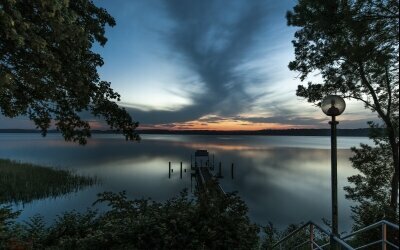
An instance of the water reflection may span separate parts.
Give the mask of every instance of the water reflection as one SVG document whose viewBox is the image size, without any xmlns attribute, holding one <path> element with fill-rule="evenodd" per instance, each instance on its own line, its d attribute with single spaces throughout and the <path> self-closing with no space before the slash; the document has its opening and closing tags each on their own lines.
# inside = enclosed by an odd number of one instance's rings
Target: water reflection
<svg viewBox="0 0 400 250">
<path fill-rule="evenodd" d="M 164 200 L 177 194 L 184 188 L 190 188 L 190 172 L 184 173 L 184 178 L 179 180 L 179 162 L 184 161 L 184 168 L 190 168 L 190 156 L 197 149 L 206 149 L 215 156 L 215 163 L 222 161 L 225 178 L 220 181 L 226 191 L 237 191 L 249 206 L 251 220 L 261 224 L 271 221 L 280 227 L 312 219 L 321 223 L 321 217 L 330 218 L 330 137 L 236 136 L 229 137 L 176 135 L 145 135 L 140 143 L 127 142 L 115 135 L 95 135 L 86 147 L 64 142 L 59 135 L 52 134 L 43 139 L 37 135 L 0 134 L 0 158 L 7 158 L 71 169 L 86 175 L 96 175 L 102 182 L 102 187 L 97 186 L 66 197 L 36 201 L 26 206 L 20 219 L 24 219 L 38 212 L 43 213 L 50 220 L 59 212 L 70 209 L 85 210 L 96 198 L 97 192 L 127 190 L 129 198 L 151 197 L 157 200 Z M 361 142 L 369 144 L 368 138 L 347 138 L 339 137 L 338 142 L 339 206 L 340 230 L 350 230 L 350 202 L 344 199 L 343 186 L 347 185 L 346 178 L 355 173 L 348 160 L 351 146 L 355 146 Z M 175 171 L 171 179 L 168 179 L 168 164 L 171 160 Z M 230 163 L 235 165 L 235 180 L 230 180 Z"/>
</svg>

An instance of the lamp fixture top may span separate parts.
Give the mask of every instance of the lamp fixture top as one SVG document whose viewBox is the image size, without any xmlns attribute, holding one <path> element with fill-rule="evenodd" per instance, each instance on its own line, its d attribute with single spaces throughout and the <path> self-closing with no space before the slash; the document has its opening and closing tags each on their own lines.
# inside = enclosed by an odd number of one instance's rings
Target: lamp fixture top
<svg viewBox="0 0 400 250">
<path fill-rule="evenodd" d="M 324 113 L 328 116 L 337 116 L 342 114 L 346 107 L 346 104 L 343 98 L 339 96 L 335 95 L 328 95 L 322 100 L 321 104 L 321 108 Z"/>
</svg>

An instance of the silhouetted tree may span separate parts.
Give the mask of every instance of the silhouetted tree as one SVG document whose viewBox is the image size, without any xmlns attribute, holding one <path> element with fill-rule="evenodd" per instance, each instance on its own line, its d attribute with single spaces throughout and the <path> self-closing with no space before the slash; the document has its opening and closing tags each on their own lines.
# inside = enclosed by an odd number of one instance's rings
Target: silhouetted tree
<svg viewBox="0 0 400 250">
<path fill-rule="evenodd" d="M 364 103 L 366 107 L 377 113 L 384 124 L 385 131 L 390 151 L 392 171 L 389 203 L 392 211 L 396 212 L 398 200 L 399 174 L 399 75 L 399 2 L 395 0 L 359 0 L 353 1 L 339 0 L 316 1 L 312 0 L 300 0 L 293 10 L 287 13 L 288 25 L 300 27 L 296 32 L 293 43 L 295 50 L 295 60 L 289 63 L 289 69 L 300 72 L 300 79 L 304 81 L 310 73 L 315 71 L 321 73 L 323 83 L 315 83 L 309 82 L 307 86 L 298 85 L 297 95 L 306 98 L 309 102 L 318 103 L 324 95 L 334 93 L 340 94 L 344 97 L 358 100 Z"/>
<path fill-rule="evenodd" d="M 391 185 L 390 178 L 393 174 L 393 164 L 391 156 L 391 148 L 387 137 L 382 135 L 382 130 L 376 125 L 370 122 L 371 130 L 370 138 L 375 142 L 375 148 L 365 144 L 361 144 L 361 148 L 351 148 L 354 154 L 350 159 L 353 167 L 359 171 L 359 173 L 348 178 L 349 183 L 354 185 L 344 187 L 346 193 L 346 197 L 357 202 L 357 205 L 352 206 L 353 215 L 352 216 L 354 220 L 353 229 L 355 231 L 372 224 L 380 220 L 385 219 L 397 223 L 399 222 L 398 214 L 391 209 L 388 201 L 390 197 L 390 189 Z M 370 242 L 381 239 L 381 229 L 377 228 L 356 236 L 356 241 L 360 243 Z M 398 235 L 390 234 L 388 238 L 391 242 L 398 243 Z"/>
<path fill-rule="evenodd" d="M 100 55 L 91 50 L 96 41 L 103 47 L 107 40 L 104 34 L 106 25 L 114 26 L 115 22 L 105 9 L 96 7 L 91 0 L 76 0 L 72 1 L 58 0 L 51 1 L 39 0 L 0 0 L 0 109 L 2 114 L 8 117 L 14 117 L 21 115 L 28 116 L 42 132 L 44 137 L 53 120 L 66 140 L 77 141 L 82 144 L 86 144 L 86 138 L 90 136 L 90 128 L 89 123 L 80 117 L 81 112 L 87 111 L 97 117 L 104 117 L 111 128 L 122 132 L 128 141 L 140 139 L 135 132 L 138 123 L 134 122 L 125 109 L 119 107 L 113 100 L 119 100 L 120 95 L 112 90 L 109 82 L 101 81 L 96 69 L 104 64 Z"/>
</svg>

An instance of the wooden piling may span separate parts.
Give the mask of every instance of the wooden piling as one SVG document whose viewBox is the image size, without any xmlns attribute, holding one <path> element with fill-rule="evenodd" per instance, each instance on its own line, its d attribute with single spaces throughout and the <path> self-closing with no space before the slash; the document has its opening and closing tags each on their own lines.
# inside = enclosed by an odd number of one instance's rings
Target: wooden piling
<svg viewBox="0 0 400 250">
<path fill-rule="evenodd" d="M 171 162 L 169 162 L 169 180 L 171 177 Z"/>
<path fill-rule="evenodd" d="M 218 178 L 222 178 L 222 165 L 220 161 L 219 164 L 219 171 L 217 177 Z"/>
<path fill-rule="evenodd" d="M 182 162 L 180 162 L 180 179 L 182 179 Z"/>
</svg>

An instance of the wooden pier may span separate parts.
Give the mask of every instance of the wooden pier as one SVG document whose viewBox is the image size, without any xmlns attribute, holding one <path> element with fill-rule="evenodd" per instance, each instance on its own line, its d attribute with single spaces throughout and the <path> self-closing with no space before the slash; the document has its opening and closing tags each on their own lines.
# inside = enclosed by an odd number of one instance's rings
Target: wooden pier
<svg viewBox="0 0 400 250">
<path fill-rule="evenodd" d="M 224 195 L 226 194 L 222 187 L 220 185 L 217 179 L 210 173 L 209 168 L 205 167 L 199 167 L 199 166 L 194 168 L 194 176 L 196 180 L 197 185 L 200 189 L 201 190 L 207 192 L 216 192 L 221 194 Z"/>
<path fill-rule="evenodd" d="M 191 163 L 194 177 L 195 177 L 197 185 L 199 189 L 205 192 L 216 192 L 223 195 L 226 195 L 225 191 L 222 188 L 219 183 L 217 178 L 212 175 L 210 171 L 210 168 L 214 169 L 214 162 L 211 166 L 209 159 L 209 155 L 207 151 L 205 150 L 197 150 L 195 153 L 195 159 L 194 166 L 193 168 L 193 163 Z M 203 157 L 208 158 L 203 167 L 203 162 L 204 161 L 200 160 L 201 163 L 199 165 L 198 158 L 200 158 Z"/>
<path fill-rule="evenodd" d="M 197 186 L 201 192 L 218 194 L 227 195 L 219 183 L 218 179 L 223 178 L 222 171 L 222 165 L 219 161 L 218 169 L 218 173 L 214 176 L 211 171 L 215 170 L 214 159 L 214 155 L 212 155 L 212 163 L 210 160 L 209 154 L 207 150 L 195 150 L 194 160 L 191 154 L 191 161 L 190 165 L 191 175 L 190 173 L 191 181 L 191 191 L 193 191 L 192 186 L 192 180 L 194 177 Z M 180 180 L 183 176 L 183 171 L 186 172 L 186 167 L 184 170 L 183 167 L 182 162 L 180 162 Z M 169 161 L 169 173 L 168 178 L 171 179 L 171 174 L 173 173 L 173 169 Z M 232 162 L 231 167 L 231 178 L 234 179 L 234 165 Z"/>
</svg>

